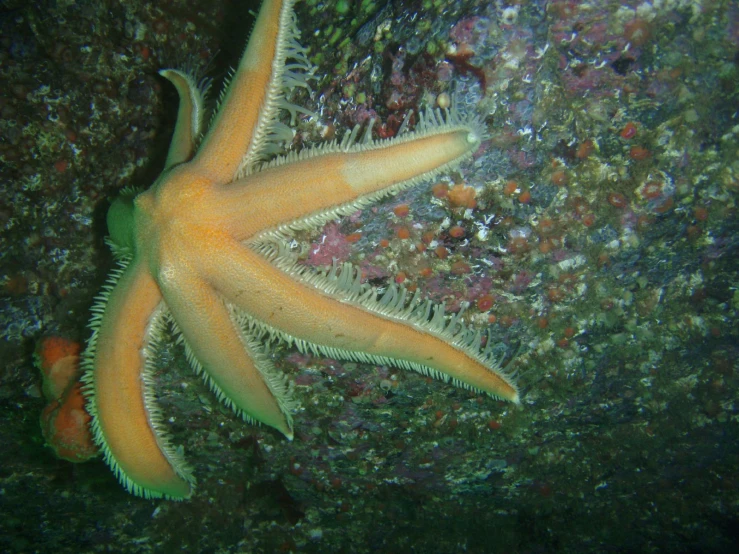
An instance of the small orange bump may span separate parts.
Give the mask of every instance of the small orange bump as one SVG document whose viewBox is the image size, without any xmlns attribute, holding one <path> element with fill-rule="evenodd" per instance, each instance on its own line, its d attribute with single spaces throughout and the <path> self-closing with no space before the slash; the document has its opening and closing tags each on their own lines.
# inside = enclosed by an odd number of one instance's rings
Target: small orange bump
<svg viewBox="0 0 739 554">
<path fill-rule="evenodd" d="M 457 260 L 451 264 L 450 270 L 453 274 L 457 275 L 461 275 L 465 274 L 470 273 L 471 269 L 470 265 L 465 262 L 461 260 Z"/>
<path fill-rule="evenodd" d="M 637 222 L 636 226 L 638 231 L 644 231 L 648 229 L 652 223 L 652 218 L 646 215 L 641 215 L 637 217 Z"/>
<path fill-rule="evenodd" d="M 638 161 L 642 161 L 648 159 L 651 155 L 650 151 L 642 146 L 637 145 L 632 147 L 629 152 L 629 156 L 633 159 Z"/>
<path fill-rule="evenodd" d="M 333 139 L 336 135 L 336 128 L 332 123 L 328 123 L 322 127 L 320 131 L 320 135 L 323 140 L 329 140 Z"/>
<path fill-rule="evenodd" d="M 551 176 L 551 180 L 554 185 L 559 186 L 565 186 L 568 182 L 568 178 L 566 172 L 563 170 L 559 170 L 554 172 Z"/>
<path fill-rule="evenodd" d="M 451 205 L 454 207 L 475 208 L 476 206 L 476 190 L 472 187 L 468 187 L 462 184 L 457 184 L 448 192 L 448 197 Z"/>
<path fill-rule="evenodd" d="M 482 313 L 491 309 L 494 303 L 494 298 L 491 294 L 486 294 L 481 296 L 477 300 L 477 307 Z"/>
<path fill-rule="evenodd" d="M 449 256 L 449 251 L 443 246 L 438 246 L 435 250 L 436 255 L 441 259 L 445 259 Z"/>
<path fill-rule="evenodd" d="M 523 191 L 518 197 L 519 201 L 524 204 L 528 204 L 531 200 L 531 195 L 529 191 Z"/>
<path fill-rule="evenodd" d="M 575 334 L 575 329 L 572 327 L 568 327 L 564 329 L 564 335 L 566 338 L 570 338 L 574 336 Z"/>
<path fill-rule="evenodd" d="M 402 239 L 406 239 L 410 238 L 410 230 L 406 227 L 401 227 L 396 230 L 396 234 L 397 238 Z"/>
<path fill-rule="evenodd" d="M 595 215 L 591 213 L 584 215 L 582 219 L 582 223 L 587 227 L 591 227 L 595 222 Z"/>
<path fill-rule="evenodd" d="M 608 200 L 609 204 L 617 208 L 622 209 L 626 207 L 627 203 L 626 197 L 622 194 L 613 192 L 608 194 Z"/>
<path fill-rule="evenodd" d="M 625 139 L 628 140 L 634 137 L 637 133 L 637 126 L 633 122 L 629 122 L 621 129 L 620 136 Z"/>
<path fill-rule="evenodd" d="M 590 156 L 594 152 L 595 148 L 594 142 L 589 138 L 580 144 L 576 152 L 576 157 L 579 159 L 584 159 Z"/>
<path fill-rule="evenodd" d="M 379 246 L 383 248 L 387 248 L 388 247 L 390 243 L 388 239 L 381 239 L 379 242 Z"/>
<path fill-rule="evenodd" d="M 537 226 L 540 234 L 545 235 L 551 235 L 555 229 L 555 225 L 553 220 L 549 218 L 542 218 L 539 222 Z"/>
<path fill-rule="evenodd" d="M 556 287 L 552 287 L 547 290 L 547 295 L 550 301 L 555 302 L 561 302 L 565 298 L 565 294 L 560 288 Z"/>
<path fill-rule="evenodd" d="M 465 236 L 465 231 L 463 227 L 457 225 L 452 227 L 451 227 L 449 231 L 449 235 L 454 238 L 461 238 Z"/>
<path fill-rule="evenodd" d="M 359 232 L 355 232 L 346 236 L 345 238 L 347 242 L 352 243 L 358 242 L 362 237 L 362 234 Z"/>
<path fill-rule="evenodd" d="M 509 327 L 513 325 L 514 321 L 515 321 L 513 317 L 509 315 L 503 315 L 500 319 L 500 324 L 505 327 Z"/>
<path fill-rule="evenodd" d="M 433 272 L 432 271 L 430 267 L 424 267 L 420 269 L 418 273 L 420 277 L 427 278 L 431 276 Z"/>
<path fill-rule="evenodd" d="M 429 244 L 435 239 L 435 235 L 433 231 L 428 231 L 424 232 L 421 238 L 421 239 L 424 243 L 428 245 Z"/>
<path fill-rule="evenodd" d="M 527 252 L 529 250 L 530 246 L 526 237 L 516 236 L 511 238 L 507 245 L 507 249 L 509 253 L 514 254 L 518 254 Z"/>
<path fill-rule="evenodd" d="M 649 199 L 655 199 L 661 197 L 663 187 L 662 183 L 655 181 L 649 181 L 642 187 L 641 192 L 642 196 Z"/>
<path fill-rule="evenodd" d="M 537 320 L 537 326 L 541 329 L 543 329 L 547 328 L 549 323 L 547 318 L 546 317 L 542 317 Z"/>
<path fill-rule="evenodd" d="M 405 272 L 401 271 L 396 274 L 395 278 L 395 282 L 398 284 L 402 284 L 407 278 L 407 276 Z"/>
<path fill-rule="evenodd" d="M 576 214 L 581 215 L 581 216 L 585 214 L 590 210 L 590 206 L 584 198 L 580 197 L 575 197 L 572 202 L 572 205 Z"/>
<path fill-rule="evenodd" d="M 518 188 L 518 186 L 517 182 L 511 180 L 506 183 L 503 190 L 504 194 L 509 196 L 514 194 Z"/>
<path fill-rule="evenodd" d="M 395 206 L 393 209 L 394 214 L 398 217 L 404 217 L 408 215 L 409 213 L 409 205 L 407 204 L 402 204 Z"/>
<path fill-rule="evenodd" d="M 438 183 L 432 187 L 432 193 L 434 197 L 439 198 L 446 198 L 449 192 L 449 186 L 445 183 Z"/>
</svg>

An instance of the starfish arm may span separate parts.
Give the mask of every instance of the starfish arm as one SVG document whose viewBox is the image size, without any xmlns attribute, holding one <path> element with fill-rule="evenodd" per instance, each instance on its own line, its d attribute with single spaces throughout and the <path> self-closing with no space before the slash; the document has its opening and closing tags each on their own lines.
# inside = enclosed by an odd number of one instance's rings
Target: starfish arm
<svg viewBox="0 0 739 554">
<path fill-rule="evenodd" d="M 200 89 L 192 76 L 184 72 L 172 69 L 168 69 L 158 72 L 175 86 L 179 96 L 179 103 L 177 119 L 174 133 L 169 149 L 165 167 L 167 169 L 175 165 L 189 161 L 194 153 L 196 140 L 200 133 L 204 109 L 204 100 Z"/>
<path fill-rule="evenodd" d="M 243 334 L 223 301 L 208 284 L 197 277 L 183 271 L 173 270 L 167 278 L 161 280 L 163 294 L 186 346 L 188 358 L 197 373 L 204 372 L 211 387 L 223 400 L 248 421 L 256 420 L 277 429 L 292 440 L 291 418 L 288 412 L 290 406 L 285 385 L 253 339 Z"/>
<path fill-rule="evenodd" d="M 518 392 L 510 377 L 499 371 L 479 353 L 479 349 L 454 338 L 450 332 L 445 332 L 443 327 L 428 325 L 418 317 L 411 317 L 402 309 L 394 310 L 368 309 L 350 295 L 338 299 L 328 295 L 338 290 L 321 290 L 322 281 L 303 277 L 296 271 L 290 276 L 253 251 L 234 243 L 231 247 L 212 252 L 207 269 L 210 282 L 230 301 L 273 334 L 304 347 L 306 342 L 317 346 L 316 351 L 325 354 L 410 368 L 486 392 L 496 397 L 518 402 Z"/>
<path fill-rule="evenodd" d="M 105 460 L 125 487 L 136 494 L 148 497 L 184 498 L 190 496 L 193 479 L 164 434 L 157 431 L 159 416 L 151 392 L 146 390 L 147 353 L 151 350 L 161 323 L 161 293 L 143 264 L 134 261 L 123 271 L 118 274 L 115 286 L 112 282 L 96 307 L 100 319 L 93 320 L 94 333 L 85 356 L 88 409 L 92 416 L 92 428 L 96 441 L 103 451 Z"/>
<path fill-rule="evenodd" d="M 267 134 L 280 106 L 281 92 L 283 88 L 284 60 L 290 54 L 291 42 L 294 38 L 292 0 L 264 0 L 258 16 L 247 47 L 224 95 L 216 116 L 195 158 L 194 162 L 216 182 L 225 183 L 231 182 L 242 166 L 251 163 L 268 139 Z"/>
<path fill-rule="evenodd" d="M 476 151 L 480 144 L 481 131 L 475 119 L 467 123 L 444 124 L 412 133 L 391 141 L 380 141 L 343 147 L 335 144 L 313 150 L 294 160 L 288 157 L 254 175 L 247 176 L 220 191 L 214 199 L 218 204 L 213 211 L 219 215 L 226 230 L 239 240 L 250 239 L 263 230 L 284 227 L 285 231 L 318 226 L 337 216 L 349 214 L 381 197 L 407 188 L 457 166 Z"/>
</svg>

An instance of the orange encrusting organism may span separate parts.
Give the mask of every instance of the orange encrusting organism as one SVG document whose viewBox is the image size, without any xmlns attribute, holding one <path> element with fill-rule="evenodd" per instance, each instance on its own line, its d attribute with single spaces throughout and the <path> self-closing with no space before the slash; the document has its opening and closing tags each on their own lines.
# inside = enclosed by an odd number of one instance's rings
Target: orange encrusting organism
<svg viewBox="0 0 739 554">
<path fill-rule="evenodd" d="M 42 392 L 49 401 L 60 398 L 73 379 L 79 376 L 80 372 L 78 360 L 81 349 L 81 344 L 61 337 L 52 336 L 43 338 L 37 345 L 34 355 L 37 367 L 41 370 L 43 379 Z M 69 359 L 62 363 L 57 363 L 66 358 Z"/>
<path fill-rule="evenodd" d="M 77 380 L 65 393 L 60 399 L 51 401 L 43 411 L 40 420 L 43 435 L 47 445 L 53 449 L 57 457 L 74 463 L 85 462 L 99 455 L 99 451 L 93 440 L 89 426 L 91 418 L 85 409 L 85 399 L 81 389 L 81 383 Z"/>
<path fill-rule="evenodd" d="M 475 208 L 477 204 L 476 197 L 476 191 L 473 187 L 469 187 L 462 184 L 456 184 L 449 190 L 447 194 L 450 204 L 454 207 L 461 207 L 470 209 Z"/>
<path fill-rule="evenodd" d="M 83 396 L 79 379 L 81 375 L 79 355 L 81 347 L 79 343 L 59 337 L 46 337 L 39 342 L 35 353 L 36 363 L 42 374 L 42 391 L 48 403 L 41 415 L 40 422 L 43 436 L 48 446 L 53 449 L 57 457 L 73 462 L 84 462 L 98 455 L 99 451 L 94 444 L 89 426 L 91 418 L 85 409 Z"/>
</svg>

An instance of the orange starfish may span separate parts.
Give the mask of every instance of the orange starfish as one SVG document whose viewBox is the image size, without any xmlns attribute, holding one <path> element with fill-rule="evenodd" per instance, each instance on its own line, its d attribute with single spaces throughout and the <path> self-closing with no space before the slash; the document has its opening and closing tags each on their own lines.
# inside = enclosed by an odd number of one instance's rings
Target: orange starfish
<svg viewBox="0 0 739 554">
<path fill-rule="evenodd" d="M 369 129 L 359 139 L 357 127 L 343 140 L 265 161 L 292 132 L 276 119 L 279 110 L 302 111 L 285 100 L 284 90 L 305 83 L 312 69 L 298 40 L 292 1 L 265 0 L 249 43 L 203 139 L 198 142 L 203 114 L 202 93 L 188 75 L 171 69 L 160 73 L 178 89 L 181 108 L 165 169 L 150 189 L 139 194 L 128 193 L 112 204 L 108 217 L 111 243 L 122 260 L 94 309 L 93 334 L 85 354 L 86 386 L 93 431 L 106 461 L 128 491 L 147 497 L 183 498 L 190 496 L 195 478 L 164 432 L 149 380 L 152 354 L 164 326 L 171 321 L 182 340 L 193 368 L 202 373 L 219 398 L 249 421 L 265 423 L 292 439 L 290 387 L 265 354 L 265 342 L 279 340 L 319 354 L 410 369 L 518 403 L 518 393 L 511 377 L 499 369 L 488 348 L 480 348 L 481 336 L 460 323 L 458 314 L 447 321 L 442 306 L 407 298 L 404 290 L 392 286 L 383 294 L 360 282 L 359 273 L 348 264 L 317 274 L 300 265 L 285 243 L 294 230 L 318 227 L 339 216 L 349 214 L 377 199 L 423 182 L 469 158 L 479 148 L 485 130 L 478 118 L 461 116 L 456 110 L 424 112 L 416 129 L 390 141 L 371 141 Z"/>
</svg>

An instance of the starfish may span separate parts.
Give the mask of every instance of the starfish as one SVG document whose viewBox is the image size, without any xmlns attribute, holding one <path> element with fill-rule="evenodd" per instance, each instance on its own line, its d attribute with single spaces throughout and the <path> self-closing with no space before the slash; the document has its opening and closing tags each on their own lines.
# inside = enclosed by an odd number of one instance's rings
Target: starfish
<svg viewBox="0 0 739 554">
<path fill-rule="evenodd" d="M 492 355 L 490 338 L 483 348 L 481 334 L 465 327 L 458 314 L 447 318 L 443 308 L 393 285 L 382 292 L 361 282 L 361 273 L 347 263 L 317 273 L 299 263 L 286 241 L 296 230 L 315 229 L 340 216 L 350 214 L 376 200 L 425 181 L 462 163 L 479 148 L 486 132 L 480 119 L 451 110 L 425 110 L 413 131 L 403 130 L 394 140 L 371 140 L 371 123 L 361 137 L 358 126 L 343 139 L 279 156 L 275 152 L 293 132 L 278 119 L 281 111 L 310 113 L 286 101 L 286 90 L 306 85 L 313 69 L 299 42 L 292 0 L 264 0 L 249 43 L 204 134 L 204 91 L 187 72 L 168 69 L 160 73 L 176 87 L 180 102 L 175 131 L 163 172 L 149 189 L 142 192 L 127 190 L 112 203 L 107 217 L 110 244 L 120 263 L 93 307 L 92 334 L 83 358 L 85 388 L 93 435 L 107 462 L 126 490 L 145 497 L 188 498 L 195 484 L 193 473 L 164 430 L 152 387 L 153 355 L 167 325 L 173 326 L 196 373 L 202 373 L 216 395 L 247 421 L 268 425 L 293 439 L 291 386 L 270 360 L 268 346 L 277 340 L 320 355 L 409 369 L 517 403 L 520 397 L 512 376 L 503 371 Z"/>
</svg>

